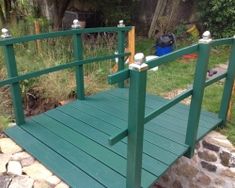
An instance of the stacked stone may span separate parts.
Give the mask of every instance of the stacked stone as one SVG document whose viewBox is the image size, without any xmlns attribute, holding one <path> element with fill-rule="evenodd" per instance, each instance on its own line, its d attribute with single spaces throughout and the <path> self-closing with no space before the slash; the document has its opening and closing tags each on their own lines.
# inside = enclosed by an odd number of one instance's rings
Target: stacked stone
<svg viewBox="0 0 235 188">
<path fill-rule="evenodd" d="M 54 175 L 41 164 L 37 161 L 30 155 L 24 151 L 9 138 L 1 138 L 0 141 L 0 188 L 68 188 L 69 186 L 62 182 L 59 178 Z"/>
<path fill-rule="evenodd" d="M 182 157 L 169 169 L 165 175 L 161 177 L 154 187 L 157 188 L 166 188 L 170 187 L 175 188 L 199 188 L 203 187 L 214 188 L 235 188 L 235 147 L 227 140 L 225 136 L 217 132 L 213 131 L 201 141 L 197 145 L 194 157 L 191 159 L 185 158 L 187 157 Z"/>
</svg>

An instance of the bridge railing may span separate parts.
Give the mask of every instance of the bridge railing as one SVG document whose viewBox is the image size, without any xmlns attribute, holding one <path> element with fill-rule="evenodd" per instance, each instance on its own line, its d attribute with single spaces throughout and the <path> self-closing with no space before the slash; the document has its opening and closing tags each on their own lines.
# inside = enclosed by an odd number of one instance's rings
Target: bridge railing
<svg viewBox="0 0 235 188">
<path fill-rule="evenodd" d="M 235 76 L 235 37 L 215 40 L 210 40 L 210 32 L 205 32 L 203 38 L 199 40 L 198 44 L 184 48 L 150 61 L 141 64 L 138 59 L 136 64 L 131 64 L 128 69 L 126 69 L 109 76 L 108 81 L 112 84 L 130 78 L 129 101 L 128 127 L 110 138 L 109 143 L 113 145 L 125 137 L 128 137 L 128 161 L 127 174 L 130 187 L 132 187 L 140 176 L 141 168 L 143 145 L 144 124 L 156 117 L 184 99 L 191 96 L 191 101 L 189 113 L 185 142 L 189 147 L 186 156 L 191 157 L 194 153 L 195 144 L 197 135 L 203 97 L 204 92 L 204 88 L 224 78 L 226 79 L 224 87 L 220 110 L 218 115 L 221 120 L 220 123 L 221 125 L 225 124 Z M 194 78 L 192 87 L 152 112 L 145 116 L 145 103 L 147 75 L 147 70 L 172 61 L 186 54 L 197 52 L 198 56 Z M 211 47 L 219 46 L 220 45 L 231 45 L 231 50 L 228 67 L 227 71 L 206 81 L 206 76 L 210 52 Z"/>
<path fill-rule="evenodd" d="M 6 29 L 2 29 L 2 33 L 0 41 L 0 45 L 3 49 L 7 71 L 8 78 L 0 81 L 0 87 L 10 85 L 11 96 L 12 98 L 16 123 L 18 125 L 25 124 L 25 119 L 21 94 L 20 81 L 33 78 L 38 77 L 42 75 L 59 71 L 74 67 L 76 72 L 75 76 L 77 88 L 76 86 L 77 99 L 83 100 L 85 95 L 84 94 L 84 84 L 83 65 L 91 63 L 118 58 L 118 71 L 124 69 L 124 60 L 125 56 L 129 56 L 131 53 L 125 53 L 125 33 L 131 30 L 132 26 L 125 26 L 122 22 L 116 27 L 87 28 L 83 29 L 79 28 L 75 21 L 71 30 L 53 32 L 49 33 L 45 33 L 34 35 L 19 37 L 12 37 Z M 14 45 L 15 45 L 27 42 L 34 41 L 51 38 L 63 37 L 64 36 L 73 36 L 73 44 L 74 60 L 70 62 L 52 67 L 32 72 L 27 73 L 22 75 L 18 75 L 17 64 L 14 49 Z M 81 36 L 84 34 L 93 33 L 100 33 L 102 32 L 114 32 L 118 34 L 117 49 L 118 53 L 104 56 L 91 57 L 86 59 L 83 58 L 83 40 Z M 119 87 L 123 87 L 125 82 L 121 81 L 118 83 Z"/>
</svg>

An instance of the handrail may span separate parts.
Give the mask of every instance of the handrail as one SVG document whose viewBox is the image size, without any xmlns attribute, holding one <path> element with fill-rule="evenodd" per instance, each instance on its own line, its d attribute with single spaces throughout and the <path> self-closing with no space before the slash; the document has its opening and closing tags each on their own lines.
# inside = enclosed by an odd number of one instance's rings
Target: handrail
<svg viewBox="0 0 235 188">
<path fill-rule="evenodd" d="M 158 58 L 157 58 L 144 63 L 148 64 L 149 69 L 153 68 L 162 64 L 167 63 L 176 59 L 186 54 L 193 53 L 193 52 L 197 52 L 198 44 L 197 44 L 177 50 L 176 51 L 169 54 L 167 54 Z M 110 84 L 114 84 L 120 81 L 121 81 L 125 80 L 129 78 L 129 70 L 127 69 L 120 71 L 114 74 L 108 76 L 108 83 Z"/>
<path fill-rule="evenodd" d="M 84 84 L 84 74 L 83 65 L 94 62 L 117 58 L 119 59 L 119 71 L 124 69 L 124 57 L 131 53 L 125 53 L 125 32 L 126 32 L 132 29 L 132 26 L 126 26 L 122 23 L 119 22 L 118 27 L 108 27 L 92 28 L 80 29 L 74 22 L 73 29 L 65 31 L 61 31 L 31 35 L 20 37 L 12 38 L 7 29 L 2 30 L 2 33 L 0 41 L 0 46 L 3 48 L 6 66 L 7 68 L 8 78 L 4 80 L 0 80 L 0 88 L 6 85 L 10 85 L 11 89 L 11 94 L 14 108 L 14 112 L 16 120 L 16 125 L 21 125 L 25 123 L 25 116 L 24 116 L 22 100 L 20 85 L 20 81 L 31 78 L 40 76 L 46 74 L 65 69 L 75 67 L 76 91 L 78 99 L 83 100 L 85 99 Z M 73 51 L 74 61 L 60 65 L 47 68 L 38 71 L 26 73 L 22 75 L 18 75 L 17 67 L 14 49 L 14 45 L 18 43 L 22 43 L 26 42 L 35 41 L 42 39 L 45 39 L 59 37 L 64 36 L 69 36 L 73 37 Z M 113 55 L 109 55 L 84 59 L 83 53 L 83 49 L 82 34 L 89 33 L 99 33 L 101 32 L 116 32 L 118 35 L 118 54 Z M 119 82 L 119 87 L 123 87 L 123 82 Z"/>
<path fill-rule="evenodd" d="M 195 45 L 190 46 L 176 51 L 158 58 L 156 59 L 151 60 L 144 63 L 148 64 L 149 69 L 153 68 L 160 65 L 174 60 L 186 54 L 195 52 L 198 53 L 198 50 L 199 44 L 195 44 Z M 167 110 L 184 99 L 192 95 L 193 95 L 193 88 L 191 88 L 172 99 L 168 102 L 152 112 L 145 116 L 144 120 L 144 124 L 145 124 L 151 120 Z M 113 84 L 118 82 L 129 78 L 130 76 L 130 70 L 126 69 L 113 74 L 108 76 L 108 80 L 110 84 Z M 124 138 L 128 135 L 128 129 L 123 129 L 125 130 L 120 130 L 116 135 L 109 138 L 109 142 L 111 146 L 115 144 Z M 224 38 L 226 39 L 221 39 L 213 40 L 209 43 L 210 47 L 213 47 L 221 45 L 232 45 L 234 40 L 233 38 Z M 204 87 L 206 87 L 222 79 L 227 77 L 228 73 L 228 71 L 227 71 L 223 73 L 210 79 L 205 81 Z"/>
<path fill-rule="evenodd" d="M 131 53 L 123 53 L 125 54 L 120 54 L 112 55 L 97 57 L 89 58 L 84 60 L 74 61 L 70 62 L 65 64 L 59 65 L 41 70 L 28 73 L 14 77 L 3 80 L 0 81 L 0 88 L 6 85 L 9 85 L 21 81 L 32 78 L 41 76 L 42 75 L 54 72 L 59 71 L 77 66 L 78 65 L 84 64 L 88 64 L 94 62 L 102 61 L 105 60 L 114 59 L 118 57 L 128 56 Z"/>
<path fill-rule="evenodd" d="M 150 121 L 167 110 L 176 104 L 188 97 L 192 95 L 193 91 L 193 89 L 191 88 L 177 96 L 173 99 L 172 99 L 168 102 L 160 107 L 156 110 L 155 110 L 147 115 L 145 118 L 145 123 L 149 122 Z"/>
<path fill-rule="evenodd" d="M 123 31 L 127 31 L 131 30 L 131 26 L 128 26 L 124 27 L 104 27 L 92 28 L 78 29 L 74 29 L 63 31 L 59 31 L 47 33 L 38 34 L 12 38 L 6 38 L 2 40 L 0 40 L 0 46 L 9 45 L 19 43 L 29 42 L 32 41 L 45 39 L 52 38 L 67 36 L 70 36 L 78 34 L 96 33 L 105 32 L 114 32 Z"/>
<path fill-rule="evenodd" d="M 216 39 L 211 42 L 211 46 L 213 47 L 223 45 L 232 45 L 233 42 L 233 38 L 232 37 L 230 38 Z"/>
<path fill-rule="evenodd" d="M 166 63 L 170 62 L 174 60 L 183 56 L 184 55 L 192 53 L 197 52 L 198 48 L 198 44 L 194 44 L 194 45 L 177 50 L 169 54 L 164 55 L 155 59 L 151 60 L 145 63 L 149 65 L 149 69 L 150 69 L 163 64 Z"/>
</svg>

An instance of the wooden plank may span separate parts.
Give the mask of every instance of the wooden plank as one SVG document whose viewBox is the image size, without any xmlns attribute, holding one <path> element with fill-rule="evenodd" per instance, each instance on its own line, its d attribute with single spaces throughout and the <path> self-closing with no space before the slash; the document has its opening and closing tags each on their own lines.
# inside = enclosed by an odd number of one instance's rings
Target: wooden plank
<svg viewBox="0 0 235 188">
<path fill-rule="evenodd" d="M 98 160 L 101 161 L 108 166 L 124 176 L 125 176 L 126 172 L 126 163 L 125 159 L 115 154 L 115 153 L 100 145 L 86 137 L 74 131 L 60 123 L 42 114 L 42 115 L 37 116 L 33 117 L 33 120 L 37 122 L 54 133 L 55 134 L 66 140 L 83 151 L 92 156 Z M 144 170 L 142 170 L 143 178 L 143 182 L 142 186 L 144 187 L 148 187 L 150 182 L 153 182 L 157 177 Z"/>
<path fill-rule="evenodd" d="M 115 126 L 115 127 L 120 125 L 120 120 L 112 116 L 108 116 L 110 117 L 109 119 L 101 118 L 99 117 L 102 116 L 103 118 L 102 111 L 101 114 L 96 115 L 96 111 L 94 112 L 93 113 L 94 108 L 89 107 L 88 105 L 79 107 L 74 106 L 77 110 L 73 110 L 69 107 L 74 105 L 68 105 L 58 108 L 60 109 L 65 113 L 75 118 L 77 118 L 83 121 L 84 122 L 89 122 L 90 125 L 95 127 L 97 128 L 101 125 L 106 125 L 110 127 L 108 128 Z M 177 155 L 179 155 L 183 153 L 187 147 L 186 145 L 182 145 L 169 140 L 157 134 L 153 134 L 149 131 L 145 131 L 145 140 L 162 148 L 168 148 L 168 150 Z M 112 135 L 120 130 L 120 128 L 115 128 L 115 129 L 111 131 L 103 129 L 102 130 L 109 134 L 107 135 Z M 87 113 L 86 117 L 82 117 L 81 114 L 85 114 L 83 113 Z M 126 122 L 122 120 L 122 124 L 126 125 Z M 111 117 L 111 119 L 110 123 L 106 123 L 110 120 Z M 116 146 L 115 144 L 114 147 Z"/>
<path fill-rule="evenodd" d="M 101 98 L 97 98 L 97 94 L 94 98 L 91 97 L 87 100 L 90 101 L 96 101 L 96 106 L 97 108 L 97 103 L 103 100 L 99 99 Z M 208 132 L 208 130 L 211 130 L 211 125 L 207 128 L 201 128 L 201 127 L 200 125 L 199 132 Z M 111 115 L 113 114 L 114 116 L 118 115 L 116 114 L 117 112 L 116 111 L 113 111 L 115 109 L 114 108 L 113 106 L 109 108 L 112 109 L 112 112 L 113 110 L 112 114 L 110 111 L 111 110 L 107 110 L 105 111 Z M 216 127 L 217 123 L 221 120 L 217 119 L 215 121 L 214 119 L 213 125 L 214 123 L 213 127 Z M 167 127 L 172 126 L 170 122 L 168 122 L 167 124 L 166 122 L 166 127 L 169 128 Z M 178 127 L 177 125 L 177 129 L 175 128 L 176 126 L 172 127 L 171 129 L 173 130 L 176 129 L 175 131 L 178 131 Z M 119 116 L 122 118 L 125 117 L 125 114 L 123 115 L 123 114 L 116 117 L 120 117 Z M 107 105 L 103 106 L 100 109 L 104 110 L 105 107 L 107 107 Z M 85 103 L 89 105 L 91 103 L 87 102 L 89 103 Z M 184 136 L 185 138 L 185 134 L 184 132 Z M 175 139 L 179 140 L 178 138 Z M 121 110 L 122 112 L 123 110 L 123 109 Z M 107 100 L 106 98 L 105 101 Z M 121 90 L 123 90 L 122 88 Z M 98 95 L 100 95 L 99 93 Z M 93 107 L 95 107 L 94 105 Z M 110 117 L 109 115 L 108 117 Z M 147 125 L 146 127 L 148 127 Z M 181 143 L 183 143 L 182 141 Z M 119 112 L 118 113 L 121 113 Z M 107 114 L 106 115 L 107 117 Z M 185 133 L 185 130 L 184 131 Z M 119 110 L 120 111 L 119 109 L 118 112 Z"/>
<path fill-rule="evenodd" d="M 153 156 L 158 157 L 155 159 L 162 160 L 160 161 L 164 162 L 168 164 L 171 163 L 172 159 L 173 161 L 175 157 L 172 156 L 173 152 L 169 152 L 168 147 L 167 149 L 159 145 L 157 144 L 159 143 L 153 143 L 150 139 L 150 142 L 154 145 L 153 148 L 155 148 L 155 146 L 159 149 L 156 150 L 159 152 L 159 155 L 154 154 L 154 151 L 148 151 L 151 156 Z M 111 123 L 117 125 L 115 126 L 119 126 L 120 125 L 115 123 L 114 118 L 113 118 L 111 113 L 109 113 L 109 119 L 104 120 L 107 122 L 112 116 L 112 121 L 110 121 Z M 80 102 L 77 108 L 79 109 L 79 108 L 83 109 L 86 108 L 84 107 L 89 105 L 82 106 L 81 107 L 81 103 Z M 94 111 L 95 106 L 91 106 L 93 107 L 89 109 L 89 112 L 92 113 L 93 109 Z M 180 148 L 180 152 L 176 150 L 175 151 L 175 152 L 180 153 L 182 152 L 182 148 Z M 149 138 L 146 135 L 145 138 L 145 140 Z M 146 152 L 147 148 L 146 149 L 146 151 L 145 148 L 144 147 L 144 152 Z M 75 101 L 75 104 L 74 102 L 75 107 L 77 106 Z M 116 111 L 114 111 L 112 112 L 116 114 Z M 148 145 L 145 141 L 144 144 Z M 95 116 L 98 118 L 99 118 L 99 116 Z M 149 133 L 145 133 L 145 135 L 148 134 Z M 102 108 L 103 110 L 105 109 L 103 108 Z M 167 157 L 164 156 L 167 155 Z M 96 114 L 91 114 L 94 115 Z M 127 121 L 122 121 L 125 122 Z M 106 111 L 105 113 L 107 113 Z M 102 117 L 103 119 L 103 116 Z"/>
<path fill-rule="evenodd" d="M 77 108 L 77 110 L 82 110 L 86 113 L 93 116 L 96 115 L 98 116 L 95 118 L 102 120 L 103 122 L 107 122 L 108 119 L 111 122 L 110 125 L 118 127 L 121 129 L 125 128 L 126 127 L 127 129 L 126 121 L 123 120 L 118 118 L 118 117 L 113 116 L 104 112 L 92 107 L 92 111 L 91 113 L 91 108 L 87 105 L 82 106 L 82 108 Z M 154 125 L 153 127 L 155 127 L 159 130 L 155 133 L 158 134 L 165 138 L 169 139 L 173 138 L 176 140 L 172 140 L 179 143 L 181 142 L 177 141 L 180 139 L 178 138 L 184 136 L 174 131 L 168 130 L 163 127 L 160 126 L 156 124 L 152 124 Z M 144 129 L 152 131 L 150 126 L 152 123 L 151 122 L 147 124 L 148 125 L 144 127 L 146 128 Z M 73 104 L 69 104 L 65 106 L 69 106 Z M 75 107 L 76 109 L 76 106 Z"/>
<path fill-rule="evenodd" d="M 58 176 L 70 186 L 73 187 L 77 187 L 79 184 L 81 187 L 85 187 L 94 188 L 92 187 L 100 188 L 105 187 L 102 185 L 94 180 L 84 172 L 75 166 L 60 155 L 53 150 L 49 148 L 31 135 L 26 132 L 22 129 L 17 126 L 14 127 L 10 128 L 8 128 L 5 132 L 6 134 L 14 140 L 14 141 L 25 149 L 31 154 L 34 156 L 43 164 L 50 170 Z"/>
<path fill-rule="evenodd" d="M 129 64 L 134 63 L 135 47 L 135 26 L 132 26 L 132 28 L 128 33 L 128 49 L 130 53 L 131 51 L 131 54 L 129 58 Z"/>
<path fill-rule="evenodd" d="M 82 112 L 72 108 L 63 108 L 61 111 L 57 110 L 53 110 L 46 113 L 51 117 L 54 118 L 58 121 L 69 127 L 75 131 L 80 133 L 88 137 L 92 140 L 113 151 L 117 154 L 125 158 L 126 158 L 126 148 L 127 150 L 126 142 L 120 142 L 113 146 L 110 146 L 107 142 L 108 139 L 110 134 L 114 134 L 112 133 L 116 131 L 111 131 L 108 129 L 101 129 L 98 127 L 104 127 L 101 125 L 109 125 L 109 127 L 113 127 L 108 124 L 108 123 L 100 121 L 100 120 L 93 117 L 85 114 L 81 115 Z M 144 169 L 158 176 L 159 176 L 167 169 L 167 165 L 164 164 L 152 158 L 148 155 L 144 154 L 143 157 L 143 169 Z M 86 122 L 88 124 L 86 124 L 82 122 Z M 97 129 L 94 128 L 97 127 Z"/>
<path fill-rule="evenodd" d="M 146 106 L 152 109 L 155 109 L 160 107 L 161 105 L 166 103 L 167 99 L 164 99 L 158 96 L 148 94 L 146 98 Z M 165 114 L 169 114 L 180 119 L 184 120 L 186 119 L 184 118 L 188 116 L 180 116 L 177 114 L 182 113 L 188 113 L 189 109 L 189 106 L 180 103 L 178 104 L 177 104 L 170 109 L 170 114 L 167 110 Z M 105 91 L 105 94 L 109 94 L 120 98 L 126 101 L 127 99 L 128 101 L 128 89 L 113 89 L 115 90 L 111 90 Z M 215 119 L 218 119 L 217 115 L 213 113 L 205 111 L 202 110 L 202 112 L 201 121 L 205 121 L 214 122 Z"/>
<path fill-rule="evenodd" d="M 86 153 L 67 141 L 58 136 L 52 132 L 48 129 L 35 122 L 31 121 L 32 122 L 28 121 L 22 128 L 31 134 L 42 142 L 46 145 L 51 148 L 62 156 L 66 159 L 70 161 L 71 163 L 85 172 L 94 179 L 99 182 L 103 185 L 107 187 L 114 187 L 118 188 L 121 187 L 125 187 L 125 178 L 118 173 L 113 170 L 105 165 L 100 161 L 99 161 Z"/>
</svg>

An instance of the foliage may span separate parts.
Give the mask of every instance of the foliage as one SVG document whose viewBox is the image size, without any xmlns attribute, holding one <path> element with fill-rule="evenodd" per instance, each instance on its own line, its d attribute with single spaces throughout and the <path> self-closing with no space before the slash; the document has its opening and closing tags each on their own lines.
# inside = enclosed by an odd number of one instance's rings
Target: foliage
<svg viewBox="0 0 235 188">
<path fill-rule="evenodd" d="M 200 14 L 201 19 L 203 22 L 204 27 L 206 27 L 206 29 L 210 30 L 213 35 L 214 36 L 219 38 L 226 37 L 230 37 L 234 35 L 235 27 L 235 1 L 233 0 L 213 0 L 207 1 L 203 0 L 199 0 L 198 3 L 198 10 Z"/>
</svg>

